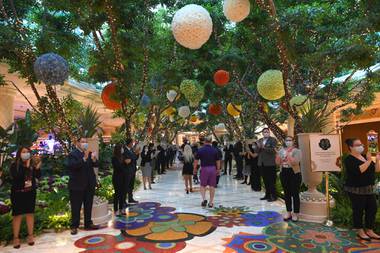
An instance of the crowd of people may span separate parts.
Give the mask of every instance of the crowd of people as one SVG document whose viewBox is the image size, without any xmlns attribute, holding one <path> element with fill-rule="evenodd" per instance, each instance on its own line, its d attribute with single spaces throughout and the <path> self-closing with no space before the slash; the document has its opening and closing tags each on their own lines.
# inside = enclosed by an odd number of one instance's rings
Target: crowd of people
<svg viewBox="0 0 380 253">
<path fill-rule="evenodd" d="M 302 180 L 300 162 L 302 158 L 302 151 L 296 147 L 293 137 L 289 136 L 285 138 L 283 145 L 279 147 L 277 139 L 271 136 L 269 128 L 262 130 L 263 137 L 257 140 L 247 141 L 238 141 L 234 144 L 222 146 L 210 137 L 202 138 L 199 143 L 192 144 L 187 141 L 180 147 L 173 145 L 156 145 L 151 143 L 141 147 L 135 140 L 129 139 L 124 143 L 114 145 L 112 160 L 113 173 L 112 180 L 115 192 L 113 203 L 115 216 L 126 215 L 126 207 L 138 203 L 133 197 L 133 192 L 137 168 L 141 167 L 144 190 L 152 190 L 155 174 L 165 174 L 167 169 L 172 166 L 177 158 L 183 163 L 182 172 L 186 194 L 193 193 L 193 184 L 200 182 L 201 206 L 213 208 L 215 193 L 220 176 L 232 174 L 233 160 L 236 167 L 236 173 L 233 179 L 242 180 L 241 184 L 250 185 L 253 191 L 260 192 L 264 182 L 265 194 L 260 200 L 271 202 L 277 200 L 276 183 L 278 167 L 286 208 L 283 221 L 299 221 L 300 201 L 299 193 Z M 345 190 L 351 198 L 353 215 L 353 222 L 359 238 L 368 241 L 372 239 L 380 240 L 380 236 L 373 231 L 377 209 L 375 193 L 375 173 L 380 171 L 380 152 L 376 157 L 376 162 L 373 162 L 370 152 L 364 155 L 364 146 L 357 137 L 345 141 L 350 152 L 344 161 L 346 177 Z M 84 210 L 84 228 L 88 230 L 99 229 L 92 223 L 91 213 L 97 180 L 94 168 L 98 166 L 98 160 L 96 154 L 90 150 L 86 137 L 75 140 L 75 146 L 68 156 L 69 181 L 68 185 L 71 211 L 71 234 L 77 234 L 80 223 L 80 211 L 83 204 Z M 23 215 L 26 216 L 27 229 L 28 233 L 27 242 L 30 246 L 34 244 L 33 232 L 37 182 L 40 176 L 41 160 L 38 156 L 32 156 L 30 148 L 22 146 L 18 150 L 10 170 L 12 180 L 11 195 L 13 222 L 14 248 L 20 248 L 19 234 Z M 210 195 L 208 200 L 206 194 L 207 186 Z"/>
</svg>

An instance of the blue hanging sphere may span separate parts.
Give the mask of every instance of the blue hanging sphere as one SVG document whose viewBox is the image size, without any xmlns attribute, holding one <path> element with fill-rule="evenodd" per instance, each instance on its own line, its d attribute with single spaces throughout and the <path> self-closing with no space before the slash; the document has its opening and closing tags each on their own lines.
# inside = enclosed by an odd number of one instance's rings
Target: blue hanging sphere
<svg viewBox="0 0 380 253">
<path fill-rule="evenodd" d="M 41 81 L 48 85 L 56 85 L 63 84 L 66 79 L 68 78 L 69 74 L 69 67 L 67 61 L 61 56 L 54 53 L 46 53 L 37 58 L 34 64 L 34 71 L 37 78 Z"/>
<path fill-rule="evenodd" d="M 150 104 L 151 100 L 150 97 L 144 94 L 141 99 L 141 106 L 146 107 Z"/>
</svg>

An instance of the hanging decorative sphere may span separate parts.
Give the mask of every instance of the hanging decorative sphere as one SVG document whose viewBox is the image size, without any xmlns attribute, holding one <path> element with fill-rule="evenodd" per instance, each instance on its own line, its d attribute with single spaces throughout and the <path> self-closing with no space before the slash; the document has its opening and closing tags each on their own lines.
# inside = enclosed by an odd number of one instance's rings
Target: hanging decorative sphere
<svg viewBox="0 0 380 253">
<path fill-rule="evenodd" d="M 308 97 L 304 95 L 298 95 L 291 98 L 291 100 L 289 102 L 290 106 L 295 106 L 297 111 L 300 112 L 305 113 L 309 112 L 311 105 L 310 100 L 308 100 Z"/>
<path fill-rule="evenodd" d="M 198 118 L 196 115 L 192 115 L 190 118 L 190 122 L 194 123 L 197 122 Z"/>
<path fill-rule="evenodd" d="M 278 70 L 266 70 L 259 78 L 257 84 L 257 88 L 260 95 L 264 98 L 268 100 L 277 100 L 283 97 L 285 94 L 283 79 L 282 72 Z"/>
<path fill-rule="evenodd" d="M 189 104 L 191 108 L 195 108 L 199 106 L 199 102 L 197 101 L 189 101 Z"/>
<path fill-rule="evenodd" d="M 199 5 L 194 4 L 190 4 L 185 6 L 176 12 L 173 18 L 172 23 L 172 30 L 174 37 L 178 43 L 187 48 L 192 49 L 198 49 L 209 40 L 213 27 L 212 20 L 209 13 L 206 9 Z"/>
<path fill-rule="evenodd" d="M 176 98 L 178 93 L 174 90 L 169 90 L 166 95 L 168 100 L 171 102 L 173 102 Z"/>
<path fill-rule="evenodd" d="M 242 110 L 242 106 L 241 105 L 237 105 L 230 103 L 227 106 L 227 111 L 231 116 L 235 117 L 239 116 Z"/>
<path fill-rule="evenodd" d="M 46 53 L 37 58 L 34 64 L 34 72 L 38 80 L 43 82 L 48 85 L 58 85 L 63 84 L 66 79 L 68 78 L 69 74 L 69 67 L 67 61 L 61 56 L 54 53 Z"/>
<path fill-rule="evenodd" d="M 226 128 L 224 123 L 219 123 L 219 124 L 215 126 L 215 130 L 222 131 L 224 131 Z"/>
<path fill-rule="evenodd" d="M 229 72 L 228 72 L 224 70 L 218 70 L 214 75 L 214 80 L 215 84 L 222 87 L 228 84 L 230 80 L 230 76 Z"/>
<path fill-rule="evenodd" d="M 178 111 L 179 116 L 183 118 L 187 118 L 190 114 L 190 110 L 189 106 L 183 106 L 179 108 Z"/>
<path fill-rule="evenodd" d="M 243 20 L 249 15 L 250 11 L 250 1 L 248 0 L 224 0 L 223 7 L 223 12 L 227 19 L 233 22 L 239 22 Z"/>
<path fill-rule="evenodd" d="M 221 105 L 214 104 L 210 104 L 208 110 L 209 114 L 216 116 L 220 115 L 222 113 L 222 109 L 223 110 Z"/>
<path fill-rule="evenodd" d="M 140 102 L 141 106 L 145 107 L 149 106 L 149 105 L 151 101 L 150 97 L 144 94 L 142 97 Z"/>
<path fill-rule="evenodd" d="M 116 84 L 112 83 L 109 84 L 103 88 L 101 95 L 101 98 L 105 107 L 111 110 L 117 110 L 121 109 L 121 103 L 118 101 L 113 99 L 112 97 L 115 96 L 116 92 Z"/>
<path fill-rule="evenodd" d="M 181 82 L 180 89 L 181 93 L 183 93 L 187 99 L 187 97 L 191 97 L 196 91 L 197 87 L 197 82 L 193 80 L 190 80 L 186 79 Z"/>
</svg>

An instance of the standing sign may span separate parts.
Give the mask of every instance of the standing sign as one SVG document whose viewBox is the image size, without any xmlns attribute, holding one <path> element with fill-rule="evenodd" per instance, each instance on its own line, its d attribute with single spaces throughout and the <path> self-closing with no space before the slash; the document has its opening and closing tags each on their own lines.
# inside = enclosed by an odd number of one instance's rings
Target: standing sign
<svg viewBox="0 0 380 253">
<path fill-rule="evenodd" d="M 340 161 L 341 154 L 341 150 L 340 135 L 338 134 L 321 134 L 319 135 L 311 135 L 310 138 L 311 168 L 313 172 L 341 171 L 341 169 L 338 165 Z"/>
</svg>

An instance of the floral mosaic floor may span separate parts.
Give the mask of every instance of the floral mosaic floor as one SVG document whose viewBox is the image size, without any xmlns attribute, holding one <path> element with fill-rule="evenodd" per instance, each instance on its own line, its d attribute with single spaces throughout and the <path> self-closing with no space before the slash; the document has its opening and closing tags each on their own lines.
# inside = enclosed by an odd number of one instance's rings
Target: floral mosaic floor
<svg viewBox="0 0 380 253">
<path fill-rule="evenodd" d="M 77 236 L 71 236 L 68 231 L 56 234 L 52 233 L 45 234 L 37 238 L 37 243 L 33 248 L 23 244 L 20 250 L 14 250 L 10 247 L 1 248 L 0 252 L 23 252 L 34 253 L 72 252 L 95 253 L 121 252 L 152 253 L 172 253 L 176 252 L 207 253 L 219 252 L 232 253 L 255 252 L 286 252 L 303 253 L 324 252 L 328 253 L 343 252 L 380 252 L 380 242 L 366 243 L 355 239 L 355 233 L 305 222 L 289 223 L 283 222 L 280 213 L 284 210 L 281 202 L 269 203 L 258 200 L 262 194 L 252 192 L 249 187 L 239 184 L 229 176 L 223 176 L 217 189 L 216 204 L 215 209 L 201 208 L 199 193 L 185 194 L 179 170 L 167 172 L 169 174 L 157 179 L 158 183 L 153 185 L 153 190 L 139 190 L 135 196 L 141 203 L 128 209 L 128 215 L 121 217 L 116 217 L 108 223 L 108 227 L 97 231 L 81 231 Z"/>
</svg>

